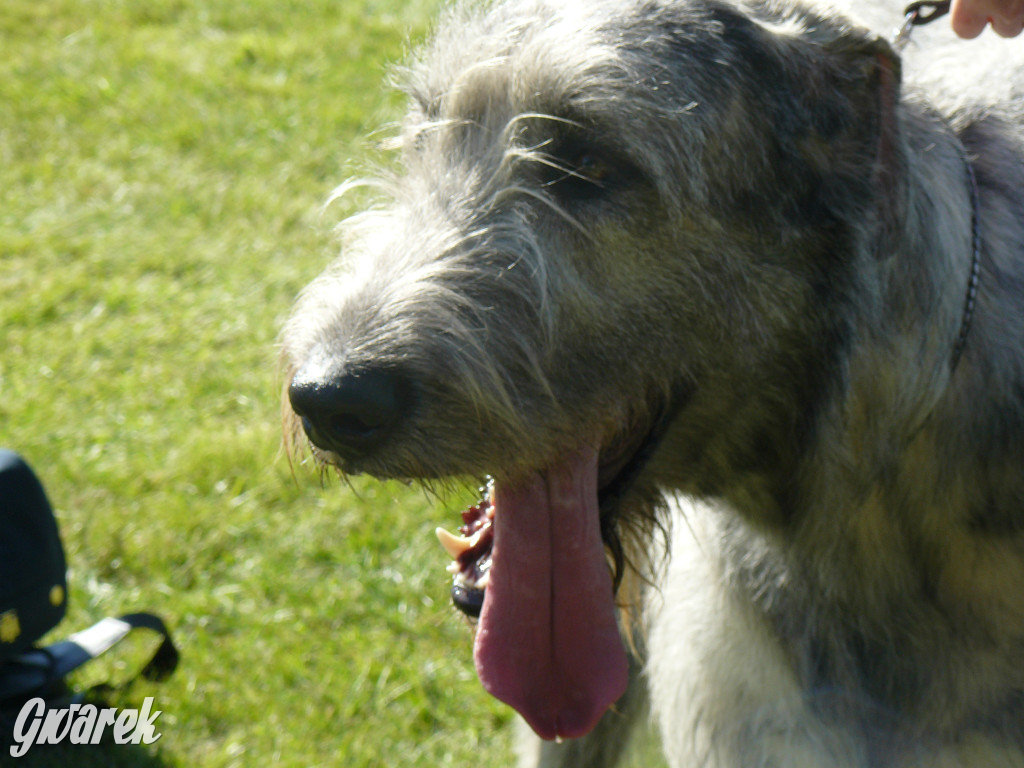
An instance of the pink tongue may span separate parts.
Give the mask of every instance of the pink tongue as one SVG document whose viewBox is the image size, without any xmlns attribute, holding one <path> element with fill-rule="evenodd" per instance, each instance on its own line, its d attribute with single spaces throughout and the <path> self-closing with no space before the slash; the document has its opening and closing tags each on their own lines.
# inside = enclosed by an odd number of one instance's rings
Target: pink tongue
<svg viewBox="0 0 1024 768">
<path fill-rule="evenodd" d="M 610 704 L 623 694 L 627 681 L 627 661 L 616 623 L 612 584 L 600 535 L 597 490 L 597 451 L 586 447 L 577 455 L 512 489 L 499 484 L 494 488 L 495 534 L 490 574 L 474 649 L 475 665 L 483 685 L 492 695 L 514 707 L 543 739 L 580 737 L 590 731 Z"/>
</svg>

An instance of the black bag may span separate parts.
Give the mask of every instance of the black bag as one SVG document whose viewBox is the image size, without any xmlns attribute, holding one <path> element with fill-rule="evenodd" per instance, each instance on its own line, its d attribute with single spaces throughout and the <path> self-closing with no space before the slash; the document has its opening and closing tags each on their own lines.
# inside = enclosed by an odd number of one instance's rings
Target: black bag
<svg viewBox="0 0 1024 768">
<path fill-rule="evenodd" d="M 64 617 L 67 603 L 66 562 L 56 522 L 41 484 L 26 463 L 10 451 L 0 450 L 0 665 L 22 651 L 55 626 Z"/>
<path fill-rule="evenodd" d="M 136 628 L 146 628 L 161 634 L 162 642 L 140 674 L 148 679 L 159 680 L 169 675 L 177 666 L 178 654 L 163 620 L 151 614 L 137 613 L 105 619 L 63 641 L 44 647 L 35 647 L 35 643 L 64 618 L 67 606 L 66 560 L 56 521 L 41 484 L 25 461 L 15 453 L 0 449 L 0 709 L 17 706 L 36 695 L 48 699 L 66 693 L 63 679 L 68 673 L 107 650 Z"/>
</svg>

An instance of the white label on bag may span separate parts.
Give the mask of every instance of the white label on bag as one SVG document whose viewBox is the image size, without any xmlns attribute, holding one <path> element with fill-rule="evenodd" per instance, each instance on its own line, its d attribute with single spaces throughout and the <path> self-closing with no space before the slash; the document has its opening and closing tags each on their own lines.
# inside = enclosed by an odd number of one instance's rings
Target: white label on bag
<svg viewBox="0 0 1024 768">
<path fill-rule="evenodd" d="M 71 635 L 67 639 L 83 648 L 93 657 L 100 655 L 122 639 L 131 631 L 131 625 L 117 618 L 107 617 L 86 629 Z"/>
</svg>

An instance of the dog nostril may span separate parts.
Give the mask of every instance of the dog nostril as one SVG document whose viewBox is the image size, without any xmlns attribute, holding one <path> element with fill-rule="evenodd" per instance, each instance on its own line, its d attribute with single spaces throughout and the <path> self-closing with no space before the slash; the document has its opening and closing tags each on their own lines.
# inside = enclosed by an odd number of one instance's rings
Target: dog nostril
<svg viewBox="0 0 1024 768">
<path fill-rule="evenodd" d="M 361 414 L 337 414 L 330 417 L 327 422 L 327 426 L 331 433 L 349 434 L 359 437 L 365 437 L 370 435 L 386 422 L 373 417 L 366 417 Z"/>
<path fill-rule="evenodd" d="M 293 378 L 288 393 L 292 409 L 300 418 L 309 439 L 320 448 L 334 452 L 345 458 L 352 459 L 362 457 L 381 446 L 390 436 L 405 413 L 409 402 L 408 387 L 403 378 L 391 369 L 369 369 L 341 375 L 329 375 L 320 370 L 312 371 L 302 369 Z"/>
</svg>

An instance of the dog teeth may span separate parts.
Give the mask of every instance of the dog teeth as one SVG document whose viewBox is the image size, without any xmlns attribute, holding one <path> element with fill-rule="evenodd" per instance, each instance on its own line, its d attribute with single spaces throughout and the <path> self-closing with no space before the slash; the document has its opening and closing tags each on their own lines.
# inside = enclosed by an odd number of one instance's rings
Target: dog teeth
<svg viewBox="0 0 1024 768">
<path fill-rule="evenodd" d="M 483 590 L 489 585 L 489 569 L 485 570 L 477 577 L 472 576 L 462 572 L 454 562 L 454 570 L 451 566 L 446 570 L 454 575 L 454 584 L 461 586 L 468 590 Z"/>
<path fill-rule="evenodd" d="M 457 559 L 472 546 L 471 540 L 465 537 L 454 534 L 441 527 L 435 529 L 435 533 L 441 545 L 453 560 Z"/>
</svg>

